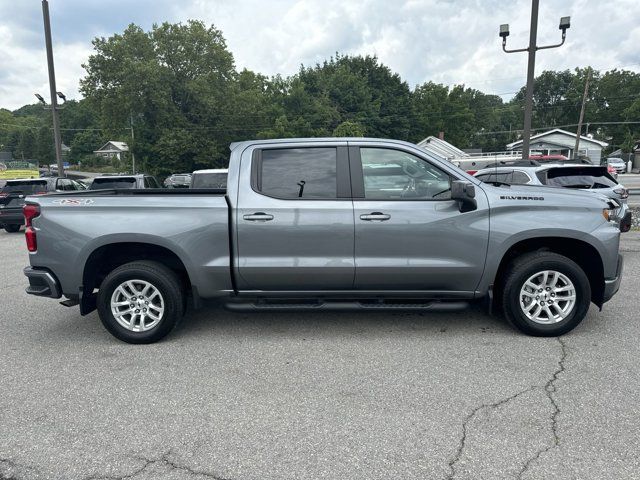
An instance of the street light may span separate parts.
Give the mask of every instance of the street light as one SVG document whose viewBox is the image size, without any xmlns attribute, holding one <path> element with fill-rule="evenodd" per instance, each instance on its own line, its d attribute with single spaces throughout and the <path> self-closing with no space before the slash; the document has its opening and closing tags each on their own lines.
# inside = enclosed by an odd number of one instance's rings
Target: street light
<svg viewBox="0 0 640 480">
<path fill-rule="evenodd" d="M 522 155 L 523 160 L 528 160 L 530 153 L 531 124 L 532 110 L 533 85 L 535 73 L 535 56 L 537 50 L 556 48 L 562 46 L 565 42 L 566 34 L 566 30 L 570 28 L 570 16 L 561 17 L 559 27 L 562 32 L 561 42 L 557 44 L 542 46 L 537 46 L 537 26 L 538 20 L 539 0 L 532 0 L 532 4 L 529 47 L 517 49 L 506 49 L 507 38 L 510 33 L 508 24 L 500 24 L 499 35 L 502 39 L 502 48 L 505 53 L 528 52 L 527 84 L 526 87 L 524 119 Z"/>
<path fill-rule="evenodd" d="M 33 95 L 35 95 L 39 102 L 43 104 L 43 108 L 46 110 L 51 110 L 52 106 L 48 105 L 45 100 L 40 94 L 36 93 Z M 56 92 L 57 96 L 65 102 L 66 102 L 66 96 L 61 92 Z M 56 102 L 55 109 L 57 110 L 61 110 L 65 108 L 64 102 L 63 104 L 57 104 Z"/>
</svg>

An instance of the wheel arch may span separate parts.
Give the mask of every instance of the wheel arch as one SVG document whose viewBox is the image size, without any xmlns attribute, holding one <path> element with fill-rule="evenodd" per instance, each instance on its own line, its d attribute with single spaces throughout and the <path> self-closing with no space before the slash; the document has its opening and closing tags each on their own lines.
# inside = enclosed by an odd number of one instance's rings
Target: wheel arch
<svg viewBox="0 0 640 480">
<path fill-rule="evenodd" d="M 494 297 L 499 298 L 507 269 L 514 259 L 524 254 L 539 251 L 550 251 L 564 256 L 576 262 L 585 273 L 589 281 L 591 289 L 591 301 L 601 308 L 604 302 L 604 264 L 600 253 L 596 247 L 584 240 L 572 238 L 548 236 L 529 238 L 518 241 L 509 247 L 503 254 L 499 263 L 493 283 Z"/>
<path fill-rule="evenodd" d="M 192 283 L 192 279 L 188 269 L 181 257 L 168 247 L 143 241 L 119 241 L 101 245 L 91 251 L 83 265 L 80 292 L 80 311 L 83 316 L 95 309 L 96 303 L 95 289 L 99 288 L 106 275 L 118 267 L 130 262 L 143 260 L 156 261 L 166 266 L 177 274 L 186 294 L 192 293 L 195 299 L 197 295 L 197 289 Z"/>
</svg>

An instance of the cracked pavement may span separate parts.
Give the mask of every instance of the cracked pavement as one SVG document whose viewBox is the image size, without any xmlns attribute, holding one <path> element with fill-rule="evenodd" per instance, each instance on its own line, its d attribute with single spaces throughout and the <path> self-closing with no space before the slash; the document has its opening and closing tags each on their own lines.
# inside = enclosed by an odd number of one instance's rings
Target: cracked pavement
<svg viewBox="0 0 640 480">
<path fill-rule="evenodd" d="M 487 316 L 478 308 L 456 314 L 231 313 L 213 305 L 188 315 L 180 327 L 163 343 L 138 347 L 118 342 L 103 329 L 95 313 L 81 318 L 76 308 L 65 308 L 53 300 L 27 297 L 21 269 L 28 263 L 23 236 L 0 233 L 0 479 L 144 480 L 149 479 L 390 479 L 561 479 L 640 478 L 640 318 L 639 313 L 640 233 L 622 235 L 626 262 L 621 292 L 600 312 L 593 306 L 586 320 L 575 331 L 559 339 L 525 337 L 498 319 Z"/>
</svg>

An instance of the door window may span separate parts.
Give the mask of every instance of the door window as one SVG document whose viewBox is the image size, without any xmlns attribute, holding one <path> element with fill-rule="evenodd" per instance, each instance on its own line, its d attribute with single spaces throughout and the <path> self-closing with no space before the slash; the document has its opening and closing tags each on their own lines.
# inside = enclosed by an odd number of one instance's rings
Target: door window
<svg viewBox="0 0 640 480">
<path fill-rule="evenodd" d="M 57 182 L 57 190 L 64 191 L 71 191 L 75 190 L 75 189 L 70 179 L 58 179 Z"/>
<path fill-rule="evenodd" d="M 364 181 L 365 200 L 446 200 L 451 198 L 451 180 L 449 175 L 425 160 L 408 153 L 397 150 L 377 148 L 361 148 L 360 152 Z"/>
<path fill-rule="evenodd" d="M 337 199 L 337 148 L 294 148 L 292 149 L 268 149 L 262 150 L 255 171 L 254 188 L 265 195 L 283 199 Z"/>
</svg>

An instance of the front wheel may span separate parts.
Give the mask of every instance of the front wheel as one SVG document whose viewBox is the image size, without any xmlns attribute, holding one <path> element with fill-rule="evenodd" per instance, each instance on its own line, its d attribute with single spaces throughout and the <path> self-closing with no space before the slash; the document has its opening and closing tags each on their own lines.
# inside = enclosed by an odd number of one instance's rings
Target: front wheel
<svg viewBox="0 0 640 480">
<path fill-rule="evenodd" d="M 4 226 L 5 231 L 9 233 L 15 233 L 19 231 L 21 227 L 21 225 L 19 224 L 8 224 Z"/>
<path fill-rule="evenodd" d="M 140 261 L 125 264 L 117 268 L 107 275 L 99 288 L 97 307 L 101 321 L 107 330 L 117 338 L 128 343 L 138 344 L 153 343 L 167 336 L 179 322 L 183 314 L 184 296 L 179 279 L 173 271 L 158 262 Z"/>
<path fill-rule="evenodd" d="M 557 336 L 567 333 L 577 326 L 587 314 L 591 299 L 591 291 L 588 278 L 580 266 L 570 259 L 558 254 L 544 251 L 524 255 L 514 260 L 506 273 L 502 295 L 502 307 L 507 320 L 524 333 L 536 336 Z"/>
</svg>

